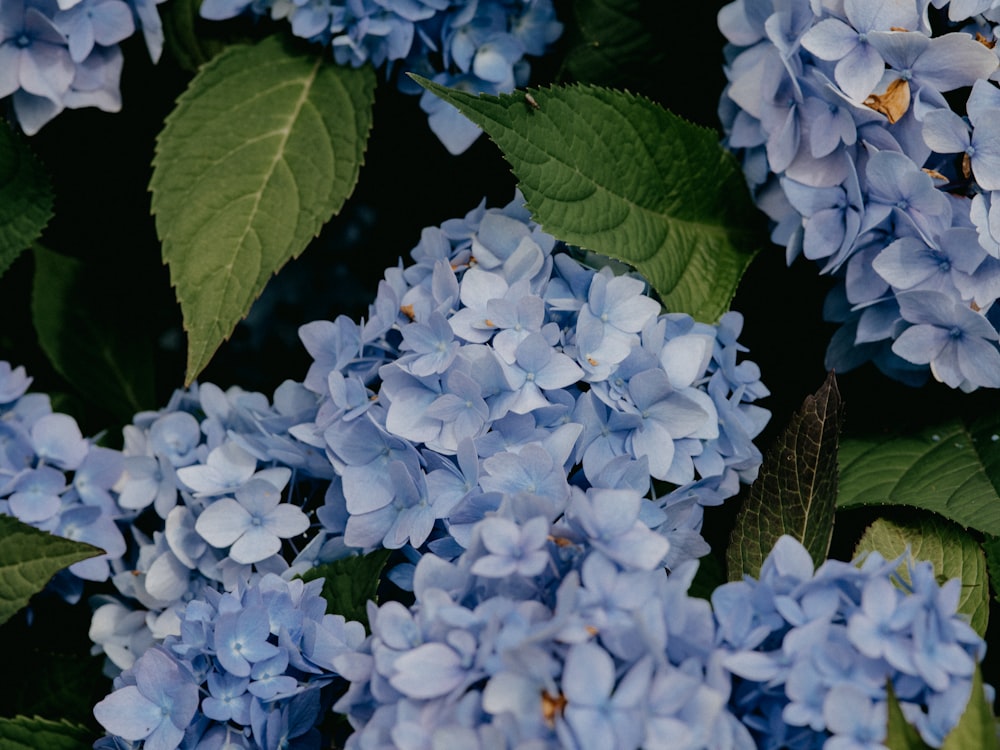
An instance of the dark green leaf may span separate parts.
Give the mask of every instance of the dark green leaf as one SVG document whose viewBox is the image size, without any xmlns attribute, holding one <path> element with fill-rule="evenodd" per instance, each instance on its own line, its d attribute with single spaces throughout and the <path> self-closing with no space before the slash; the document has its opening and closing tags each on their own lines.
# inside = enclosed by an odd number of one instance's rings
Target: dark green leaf
<svg viewBox="0 0 1000 750">
<path fill-rule="evenodd" d="M 327 612 L 342 615 L 348 620 L 355 620 L 361 622 L 368 628 L 368 622 L 366 609 L 367 601 L 375 599 L 382 571 L 390 554 L 390 550 L 380 549 L 363 556 L 353 556 L 313 568 L 302 576 L 303 580 L 308 581 L 320 578 L 324 579 L 323 594 L 328 603 Z"/>
<path fill-rule="evenodd" d="M 929 746 L 924 743 L 915 727 L 908 723 L 903 715 L 897 698 L 890 681 L 887 686 L 888 707 L 887 716 L 888 725 L 886 739 L 884 743 L 889 750 L 930 750 Z"/>
<path fill-rule="evenodd" d="M 981 418 L 970 427 L 957 420 L 925 429 L 913 434 L 852 438 L 843 440 L 840 455 L 841 464 L 839 507 L 886 504 L 911 506 L 933 511 L 962 525 L 1000 537 L 1000 415 Z"/>
<path fill-rule="evenodd" d="M 84 266 L 82 262 L 37 246 L 34 251 L 35 265 L 32 299 L 32 315 L 40 346 L 58 373 L 89 399 L 116 416 L 123 423 L 129 423 L 135 412 L 155 406 L 152 343 L 126 310 L 119 308 L 113 295 L 97 294 L 98 290 L 107 289 L 109 276 L 106 270 Z M 115 284 L 128 283 L 123 278 Z"/>
<path fill-rule="evenodd" d="M 414 78 L 481 126 L 500 147 L 518 179 L 529 209 L 545 230 L 568 243 L 632 264 L 648 279 L 670 311 L 688 313 L 700 320 L 714 322 L 727 310 L 740 278 L 756 251 L 758 215 L 754 209 L 737 162 L 721 148 L 716 132 L 691 124 L 646 99 L 625 92 L 580 85 L 550 88 L 497 96 L 476 96 Z"/>
<path fill-rule="evenodd" d="M 750 488 L 745 503 L 739 512 L 727 552 L 728 577 L 737 581 L 745 574 L 756 576 L 764 560 L 779 537 L 788 534 L 799 540 L 817 564 L 826 558 L 832 533 L 837 492 L 837 452 L 842 413 L 842 405 L 834 374 L 830 373 L 817 393 L 807 397 L 766 457 L 757 479 Z"/>
<path fill-rule="evenodd" d="M 0 515 L 0 623 L 5 622 L 28 603 L 31 596 L 40 591 L 57 572 L 77 562 L 103 553 L 91 545 L 57 537 L 29 526 L 10 516 Z"/>
<path fill-rule="evenodd" d="M 15 133 L 0 119 L 0 277 L 18 256 L 41 236 L 42 231 L 53 215 L 53 191 L 48 174 L 21 137 Z"/>
<path fill-rule="evenodd" d="M 963 714 L 954 729 L 945 738 L 940 750 L 995 750 L 1000 749 L 1000 741 L 998 741 L 996 724 L 990 705 L 985 696 L 981 671 L 977 665 L 973 678 L 970 699 Z"/>
<path fill-rule="evenodd" d="M 927 512 L 917 512 L 903 521 L 878 519 L 869 526 L 855 550 L 855 556 L 875 549 L 887 559 L 898 557 L 910 549 L 913 559 L 932 562 L 937 578 L 942 581 L 957 577 L 963 582 L 957 611 L 968 616 L 970 624 L 984 638 L 989 618 L 989 587 L 987 582 L 986 559 L 979 542 L 958 525 Z M 909 580 L 905 564 L 899 568 L 902 579 Z"/>
<path fill-rule="evenodd" d="M 354 190 L 370 130 L 375 78 L 372 68 L 333 65 L 323 54 L 303 54 L 285 45 L 278 37 L 269 37 L 254 46 L 232 46 L 203 67 L 180 98 L 158 139 L 151 188 L 156 225 L 188 334 L 188 383 L 198 375 L 260 294 L 270 277 L 291 258 L 298 256 Z"/>
<path fill-rule="evenodd" d="M 0 747 L 4 750 L 90 750 L 96 737 L 85 727 L 62 721 L 55 721 L 38 717 L 18 716 L 14 718 L 0 718 Z"/>
</svg>

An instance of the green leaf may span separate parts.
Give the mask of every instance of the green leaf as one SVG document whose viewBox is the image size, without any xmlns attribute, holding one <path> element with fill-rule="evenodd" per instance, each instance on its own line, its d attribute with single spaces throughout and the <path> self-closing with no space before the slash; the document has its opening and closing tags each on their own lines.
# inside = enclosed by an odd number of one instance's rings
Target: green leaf
<svg viewBox="0 0 1000 750">
<path fill-rule="evenodd" d="M 930 750 L 929 746 L 923 741 L 915 727 L 907 722 L 902 712 L 891 682 L 887 683 L 887 735 L 883 744 L 890 750 Z"/>
<path fill-rule="evenodd" d="M 96 738 L 86 727 L 63 721 L 55 721 L 38 717 L 17 716 L 13 718 L 0 718 L 0 746 L 5 750 L 89 750 Z"/>
<path fill-rule="evenodd" d="M 57 372 L 85 396 L 116 416 L 123 423 L 130 422 L 135 412 L 154 407 L 153 349 L 147 333 L 119 308 L 113 294 L 102 295 L 94 292 L 108 287 L 110 278 L 116 284 L 128 283 L 107 269 L 86 266 L 81 262 L 36 245 L 34 249 L 35 265 L 32 299 L 32 316 L 39 344 Z"/>
<path fill-rule="evenodd" d="M 660 8 L 642 0 L 578 0 L 570 6 L 572 17 L 568 27 L 569 46 L 561 73 L 579 81 L 611 87 L 620 87 L 656 74 L 666 59 L 663 44 L 658 43 L 657 34 L 664 27 L 656 21 Z"/>
<path fill-rule="evenodd" d="M 57 572 L 77 562 L 102 554 L 103 551 L 91 545 L 58 537 L 31 527 L 10 516 L 0 516 L 0 623 L 5 622 L 28 603 L 31 596 L 40 591 Z"/>
<path fill-rule="evenodd" d="M 413 76 L 419 83 L 450 103 L 483 128 L 500 147 L 518 179 L 529 210 L 546 231 L 569 243 L 632 264 L 648 279 L 670 311 L 688 313 L 700 320 L 714 322 L 726 311 L 744 271 L 755 254 L 759 216 L 751 202 L 737 161 L 722 149 L 715 131 L 691 124 L 646 99 L 625 92 L 580 85 L 536 89 L 497 96 L 474 96 Z"/>
<path fill-rule="evenodd" d="M 954 578 L 961 578 L 962 588 L 957 611 L 968 616 L 971 625 L 979 635 L 985 637 L 989 616 L 989 587 L 987 581 L 986 559 L 979 542 L 957 525 L 929 513 L 917 513 L 902 521 L 881 518 L 872 523 L 865 532 L 855 551 L 855 556 L 875 549 L 888 559 L 900 556 L 909 548 L 914 559 L 932 562 L 937 577 L 941 582 Z M 899 570 L 902 580 L 910 581 L 905 565 L 901 565 Z"/>
<path fill-rule="evenodd" d="M 42 231 L 53 216 L 53 191 L 48 174 L 21 137 L 17 135 L 0 120 L 0 277 L 19 255 L 41 236 Z"/>
<path fill-rule="evenodd" d="M 375 76 L 370 66 L 356 69 L 329 63 L 322 54 L 303 54 L 286 45 L 277 37 L 270 37 L 255 45 L 230 47 L 201 69 L 179 101 L 158 138 L 151 188 L 157 229 L 188 333 L 187 382 L 194 380 L 262 291 L 269 278 L 290 259 L 298 255 L 351 194 L 357 180 L 371 123 Z"/>
<path fill-rule="evenodd" d="M 817 564 L 826 558 L 833 529 L 835 505 L 837 494 L 837 452 L 842 413 L 842 404 L 833 372 L 815 394 L 807 397 L 764 460 L 757 479 L 750 488 L 745 501 L 738 514 L 727 552 L 728 575 L 730 580 L 738 580 L 745 574 L 756 576 L 764 560 L 780 536 L 787 534 L 799 540 Z"/>
<path fill-rule="evenodd" d="M 997 737 L 997 729 L 990 705 L 985 696 L 981 672 L 977 665 L 973 678 L 970 698 L 965 710 L 954 729 L 945 738 L 940 750 L 968 750 L 972 748 L 979 750 L 1000 750 L 1000 742 Z"/>
<path fill-rule="evenodd" d="M 313 568 L 301 576 L 303 580 L 308 581 L 320 578 L 324 578 L 323 595 L 327 602 L 327 612 L 342 615 L 348 620 L 355 620 L 363 623 L 367 630 L 368 626 L 366 606 L 368 601 L 375 599 L 382 571 L 390 554 L 389 550 L 379 549 L 362 556 L 353 556 Z"/>
<path fill-rule="evenodd" d="M 996 536 L 1000 535 L 1000 415 L 990 415 L 968 426 L 957 420 L 905 435 L 845 438 L 840 451 L 840 492 L 837 505 L 844 508 L 865 505 L 906 505 L 933 511 L 964 526 Z"/>
</svg>

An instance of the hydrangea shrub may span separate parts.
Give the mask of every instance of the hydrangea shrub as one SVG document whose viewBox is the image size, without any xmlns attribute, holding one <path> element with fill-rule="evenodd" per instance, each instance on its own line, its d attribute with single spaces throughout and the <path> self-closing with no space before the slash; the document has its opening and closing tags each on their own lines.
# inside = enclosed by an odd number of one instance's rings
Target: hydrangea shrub
<svg viewBox="0 0 1000 750">
<path fill-rule="evenodd" d="M 940 589 L 930 563 L 909 565 L 905 584 L 898 565 L 873 552 L 859 566 L 830 560 L 816 570 L 800 542 L 782 535 L 757 577 L 716 587 L 709 602 L 688 592 L 707 545 L 700 535 L 704 507 L 721 503 L 756 475 L 762 458 L 752 442 L 769 415 L 753 402 L 767 394 L 754 363 L 738 358 L 740 318 L 731 312 L 715 328 L 660 311 L 639 277 L 584 265 L 530 220 L 518 197 L 504 208 L 479 208 L 423 232 L 410 264 L 388 269 L 366 319 L 309 322 L 299 334 L 314 360 L 302 383 L 287 380 L 271 397 L 205 383 L 177 393 L 162 411 L 139 413 L 125 431 L 122 452 L 92 447 L 64 414 L 47 430 L 48 400 L 31 398 L 24 369 L 4 367 L 8 422 L 31 437 L 7 443 L 25 469 L 3 509 L 27 522 L 79 494 L 62 485 L 70 471 L 88 509 L 122 541 L 99 564 L 118 594 L 94 598 L 90 636 L 115 683 L 93 712 L 108 734 L 95 748 L 319 747 L 330 711 L 345 714 L 354 729 L 347 746 L 433 742 L 514 747 L 529 741 L 555 747 L 698 747 L 814 746 L 817 741 L 879 741 L 885 737 L 889 686 L 928 744 L 938 747 L 962 716 L 986 644 L 957 613 L 959 579 Z M 393 600 L 367 607 L 371 630 L 327 608 L 322 581 L 299 578 L 332 562 L 382 547 L 398 551 L 387 576 L 416 598 L 411 606 Z M 103 475 L 86 471 L 89 454 L 105 456 Z"/>
<path fill-rule="evenodd" d="M 60 116 L 31 136 L 0 130 L 0 532 L 0 671 L 17 677 L 0 713 L 0 745 L 135 750 L 366 747 L 771 748 L 996 747 L 990 620 L 1000 539 L 1000 419 L 989 397 L 995 352 L 988 236 L 995 66 L 991 3 L 736 2 L 671 8 L 670 33 L 636 0 L 188 2 L 161 5 L 0 3 L 0 46 L 8 119 Z M 821 260 L 841 284 L 826 306 L 851 331 L 892 330 L 860 347 L 836 334 L 838 379 L 823 369 L 805 290 L 770 277 L 751 193 L 790 252 Z M 68 92 L 119 46 L 129 59 L 119 115 L 76 111 Z M 694 66 L 675 29 L 699 33 L 718 23 L 728 40 L 724 65 Z M 946 383 L 900 390 L 868 368 L 842 374 L 867 356 L 893 374 Z M 162 24 L 163 61 L 150 67 L 135 30 L 156 37 Z M 488 143 L 469 147 L 480 126 L 499 145 L 519 185 L 514 188 Z M 718 132 L 708 71 L 729 77 Z M 520 90 L 531 68 L 560 83 Z M 274 281 L 270 275 L 309 246 L 313 248 Z M 101 96 L 118 92 L 107 68 Z M 240 41 L 220 53 L 219 36 Z"/>
</svg>

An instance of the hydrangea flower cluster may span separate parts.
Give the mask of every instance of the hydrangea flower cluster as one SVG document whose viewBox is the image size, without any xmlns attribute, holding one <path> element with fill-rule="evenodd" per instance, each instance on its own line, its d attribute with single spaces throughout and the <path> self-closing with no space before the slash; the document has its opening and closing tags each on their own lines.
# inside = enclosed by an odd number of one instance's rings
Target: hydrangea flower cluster
<svg viewBox="0 0 1000 750">
<path fill-rule="evenodd" d="M 110 734 L 95 744 L 95 748 L 198 748 L 205 750 L 224 748 L 319 748 L 321 736 L 317 726 L 332 702 L 336 662 L 352 656 L 366 636 L 360 622 L 346 622 L 343 616 L 325 613 L 326 603 L 319 593 L 323 581 L 287 581 L 270 572 L 226 594 L 207 589 L 204 597 L 190 602 L 180 613 L 180 634 L 167 637 L 162 644 L 149 649 L 115 679 L 113 692 L 95 706 L 94 714 Z"/>
<path fill-rule="evenodd" d="M 176 394 L 164 410 L 137 414 L 120 453 L 93 448 L 41 399 L 28 395 L 25 371 L 0 366 L 0 398 L 8 493 L 2 509 L 20 516 L 77 500 L 99 506 L 107 528 L 127 527 L 130 544 L 113 550 L 110 566 L 120 597 L 97 597 L 90 635 L 117 677 L 94 714 L 110 734 L 96 743 L 103 750 L 319 747 L 329 710 L 346 715 L 355 730 L 349 746 L 484 746 L 733 748 L 845 746 L 875 748 L 884 736 L 888 683 L 928 744 L 939 745 L 964 708 L 984 643 L 956 613 L 959 581 L 939 587 L 930 564 L 901 565 L 872 554 L 859 567 L 829 560 L 816 571 L 800 543 L 783 537 L 759 577 L 717 588 L 710 603 L 687 593 L 706 545 L 700 534 L 703 506 L 722 502 L 756 474 L 761 458 L 752 442 L 769 415 L 753 402 L 767 393 L 752 362 L 738 361 L 740 318 L 731 313 L 716 327 L 664 312 L 627 268 L 590 268 L 534 224 L 519 197 L 501 209 L 479 206 L 463 217 L 424 230 L 410 266 L 388 268 L 366 320 L 315 321 L 300 334 L 314 360 L 303 382 L 285 381 L 272 398 L 204 383 Z M 318 583 L 295 579 L 316 564 L 382 546 L 401 551 L 389 577 L 414 593 L 412 607 L 395 600 L 368 607 L 372 632 L 327 610 Z M 52 465 L 74 489 L 41 479 L 19 484 Z M 92 452 L 113 467 L 105 474 L 87 468 Z"/>
<path fill-rule="evenodd" d="M 931 563 L 902 559 L 888 561 L 873 551 L 858 566 L 828 559 L 815 570 L 806 549 L 787 536 L 775 545 L 758 578 L 722 585 L 712 594 L 722 666 L 735 676 L 731 709 L 753 732 L 761 748 L 881 748 L 887 728 L 887 687 L 890 683 L 904 715 L 928 745 L 938 748 L 962 715 L 970 698 L 974 669 L 985 653 L 985 643 L 957 612 L 962 581 L 953 579 L 939 586 Z"/>
<path fill-rule="evenodd" d="M 321 454 L 287 434 L 288 427 L 314 415 L 318 399 L 299 384 L 288 380 L 275 391 L 273 403 L 263 395 L 233 388 L 225 392 L 208 382 L 177 393 L 163 411 L 140 413 L 124 431 L 123 474 L 115 488 L 119 522 L 129 526 L 130 548 L 114 564 L 112 580 L 122 597 L 97 597 L 90 633 L 96 649 L 107 654 L 110 672 L 129 668 L 151 645 L 180 634 L 185 604 L 242 588 L 266 573 L 290 577 L 350 552 L 324 525 L 330 514 L 323 503 L 333 469 Z"/>
<path fill-rule="evenodd" d="M 113 671 L 124 669 L 111 704 L 157 722 L 125 725 L 112 709 L 102 709 L 113 741 L 192 747 L 250 738 L 262 747 L 279 747 L 276 737 L 297 738 L 312 701 L 293 711 L 309 664 L 326 674 L 357 675 L 364 658 L 311 656 L 318 635 L 303 635 L 302 656 L 271 662 L 287 639 L 273 619 L 270 636 L 233 613 L 259 610 L 260 587 L 278 588 L 312 566 L 361 550 L 388 547 L 415 562 L 428 553 L 446 563 L 471 545 L 486 545 L 475 572 L 489 577 L 532 577 L 547 571 L 550 524 L 560 517 L 567 546 L 587 534 L 608 561 L 622 560 L 644 572 L 677 567 L 709 550 L 699 533 L 703 505 L 720 503 L 755 476 L 761 456 L 752 443 L 769 414 L 752 402 L 767 394 L 754 364 L 738 360 L 740 317 L 732 313 L 718 326 L 699 325 L 685 315 L 663 315 L 638 278 L 585 267 L 532 223 L 519 198 L 501 210 L 479 206 L 463 218 L 424 230 L 411 267 L 388 270 L 366 321 L 319 321 L 305 325 L 300 335 L 315 360 L 302 384 L 288 381 L 269 400 L 262 395 L 205 384 L 177 393 L 164 410 L 139 414 L 125 430 L 124 474 L 114 487 L 119 519 L 130 525 L 131 549 L 113 566 L 120 597 L 97 599 L 90 635 Z M 283 685 L 262 702 L 283 712 L 279 729 L 261 728 L 252 708 L 256 679 Z M 249 731 L 244 712 L 222 720 L 190 698 L 200 686 L 216 699 L 251 704 Z M 359 646 L 354 627 L 336 621 L 323 641 Z M 224 652 L 235 642 L 262 647 L 245 665 Z M 398 584 L 412 589 L 415 565 L 402 562 L 389 573 Z M 504 517 L 506 503 L 521 503 L 530 517 Z M 169 686 L 149 679 L 159 669 L 170 675 Z M 236 638 L 222 644 L 220 629 Z"/>
<path fill-rule="evenodd" d="M 126 551 L 126 542 L 115 521 L 119 514 L 112 489 L 123 475 L 123 459 L 119 452 L 97 446 L 92 440 L 84 438 L 76 421 L 66 414 L 53 413 L 48 395 L 27 392 L 32 380 L 22 367 L 13 368 L 6 361 L 0 361 L 0 514 L 12 516 L 29 525 L 59 536 L 90 544 L 105 550 L 105 554 L 76 563 L 58 574 L 49 587 L 71 603 L 80 599 L 84 580 L 98 582 L 108 580 L 111 563 Z"/>
<path fill-rule="evenodd" d="M 118 112 L 122 106 L 119 84 L 124 59 L 119 44 L 138 30 L 142 32 L 153 62 L 158 60 L 162 50 L 163 30 L 156 6 L 164 0 L 5 0 L 0 6 L 0 99 L 7 98 L 16 120 L 27 135 L 33 134 L 65 108 L 97 107 L 107 112 Z"/>
<path fill-rule="evenodd" d="M 787 247 L 788 262 L 802 254 L 838 280 L 824 308 L 826 317 L 841 324 L 828 347 L 826 366 L 841 373 L 869 360 L 884 372 L 910 384 L 922 384 L 929 375 L 953 388 L 1000 387 L 999 316 L 994 304 L 1000 293 L 1000 218 L 992 209 L 1000 171 L 1000 92 L 997 88 L 996 24 L 1000 19 L 1000 3 L 990 0 L 950 3 L 945 0 L 868 1 L 864 0 L 735 0 L 719 11 L 719 26 L 726 38 L 726 88 L 719 108 L 728 147 L 738 153 L 758 205 L 772 219 L 772 240 Z"/>
<path fill-rule="evenodd" d="M 527 84 L 531 66 L 526 58 L 542 56 L 562 34 L 562 24 L 556 19 L 551 0 L 204 0 L 199 11 L 203 17 L 214 20 L 228 19 L 244 13 L 289 20 L 293 35 L 331 46 L 336 62 L 357 67 L 369 62 L 391 73 L 394 66 L 432 78 L 436 82 L 470 92 L 496 94 Z M 453 155 L 464 152 L 482 132 L 454 108 L 402 76 L 398 82 L 401 89 L 412 94 L 421 94 L 420 107 L 427 113 L 430 128 Z"/>
<path fill-rule="evenodd" d="M 699 533 L 704 506 L 721 503 L 755 478 L 762 457 L 752 441 L 764 426 L 770 413 L 753 403 L 767 392 L 752 361 L 738 361 L 741 316 L 729 312 L 717 326 L 698 323 L 685 314 L 663 314 L 639 277 L 584 266 L 533 223 L 519 196 L 503 209 L 476 208 L 464 217 L 424 230 L 410 266 L 388 269 L 364 323 L 342 317 L 306 324 L 299 333 L 314 361 L 303 383 L 321 399 L 315 421 L 290 428 L 290 433 L 330 457 L 338 477 L 331 487 L 341 491 L 345 542 L 350 547 L 405 549 L 409 554 L 430 550 L 452 559 L 471 543 L 471 526 L 497 509 L 504 494 L 530 493 L 548 498 L 555 506 L 568 501 L 572 487 L 627 488 L 653 498 L 643 517 L 672 543 L 668 565 L 703 555 L 709 549 Z"/>
<path fill-rule="evenodd" d="M 747 749 L 758 748 L 881 748 L 886 732 L 887 685 L 890 681 L 905 714 L 935 748 L 956 723 L 971 693 L 971 675 L 986 645 L 956 613 L 960 583 L 956 579 L 939 588 L 930 564 L 905 562 L 911 584 L 901 588 L 897 560 L 888 562 L 873 552 L 859 566 L 828 560 L 816 572 L 806 550 L 791 537 L 782 537 L 764 564 L 760 578 L 720 586 L 709 603 L 686 593 L 698 563 L 689 561 L 665 576 L 658 562 L 664 551 L 663 540 L 640 521 L 642 499 L 626 490 L 575 490 L 569 502 L 558 508 L 536 496 L 506 495 L 496 515 L 476 525 L 471 546 L 454 564 L 426 555 L 415 568 L 415 604 L 408 609 L 394 602 L 369 607 L 372 632 L 348 676 L 352 686 L 334 708 L 347 713 L 356 729 L 347 747 L 487 747 Z"/>
<path fill-rule="evenodd" d="M 671 545 L 641 520 L 653 508 L 636 490 L 576 488 L 557 502 L 538 494 L 505 494 L 495 514 L 474 526 L 468 550 L 452 563 L 430 554 L 417 563 L 414 579 L 416 601 L 409 609 L 395 602 L 368 606 L 372 630 L 352 670 L 343 672 L 352 684 L 333 709 L 347 714 L 355 730 L 346 748 L 390 747 L 537 748 L 678 748 L 753 749 L 750 733 L 727 708 L 731 678 L 720 665 L 713 638 L 715 628 L 709 603 L 686 594 L 697 564 L 689 560 L 664 576 L 662 563 Z"/>
</svg>

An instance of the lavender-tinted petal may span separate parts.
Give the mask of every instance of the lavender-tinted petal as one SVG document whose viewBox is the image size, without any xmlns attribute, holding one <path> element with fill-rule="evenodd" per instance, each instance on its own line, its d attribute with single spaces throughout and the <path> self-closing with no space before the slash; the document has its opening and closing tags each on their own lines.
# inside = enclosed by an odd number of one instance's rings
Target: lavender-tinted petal
<svg viewBox="0 0 1000 750">
<path fill-rule="evenodd" d="M 958 115 L 950 110 L 944 109 L 938 109 L 924 115 L 922 132 L 925 143 L 934 151 L 942 154 L 959 153 L 965 151 L 970 143 L 970 129 L 967 123 Z"/>
<path fill-rule="evenodd" d="M 251 516 L 244 507 L 232 498 L 221 498 L 213 503 L 200 514 L 195 525 L 197 532 L 210 544 L 219 548 L 227 547 L 232 544 L 251 527 Z"/>
<path fill-rule="evenodd" d="M 948 341 L 948 333 L 944 329 L 934 326 L 922 324 L 912 326 L 906 329 L 892 344 L 892 351 L 907 361 L 917 364 L 928 364 L 937 357 Z"/>
</svg>

